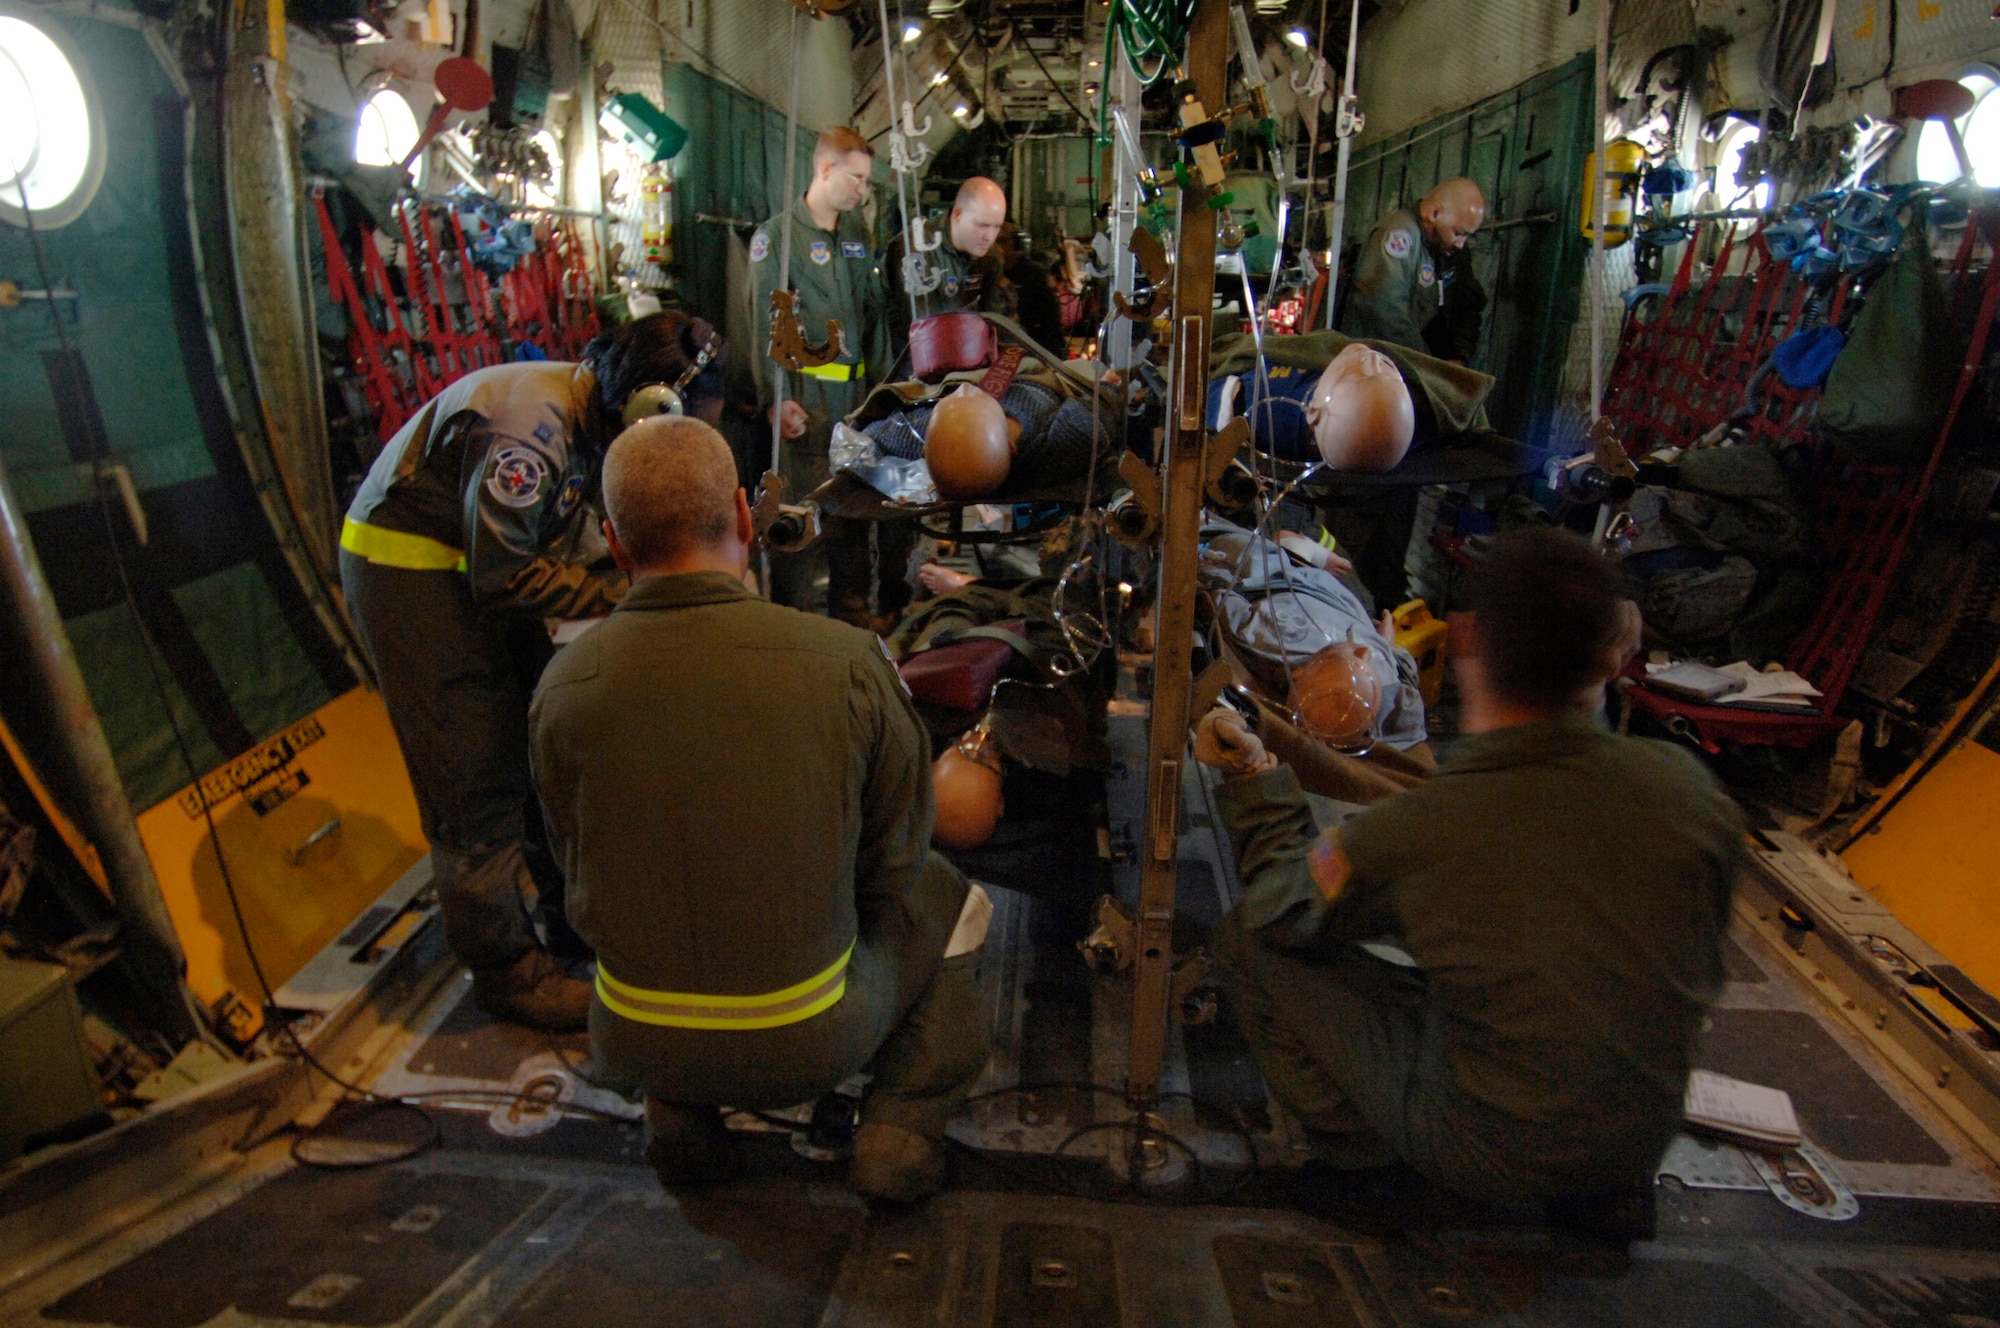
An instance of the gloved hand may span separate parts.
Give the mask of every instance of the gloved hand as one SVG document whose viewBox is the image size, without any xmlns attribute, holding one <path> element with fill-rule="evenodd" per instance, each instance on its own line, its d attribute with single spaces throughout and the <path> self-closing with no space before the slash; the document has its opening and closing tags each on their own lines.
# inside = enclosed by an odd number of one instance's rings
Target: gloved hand
<svg viewBox="0 0 2000 1328">
<path fill-rule="evenodd" d="M 1199 720 L 1194 731 L 1194 753 L 1197 760 L 1221 771 L 1227 780 L 1266 772 L 1279 764 L 1266 750 L 1260 739 L 1250 730 L 1242 715 L 1228 708 L 1217 707 Z"/>
</svg>

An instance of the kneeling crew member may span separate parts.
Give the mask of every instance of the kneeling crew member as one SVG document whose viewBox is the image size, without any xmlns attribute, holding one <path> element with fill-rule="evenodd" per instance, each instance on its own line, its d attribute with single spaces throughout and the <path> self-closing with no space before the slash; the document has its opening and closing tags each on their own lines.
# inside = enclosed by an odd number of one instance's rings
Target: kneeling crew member
<svg viewBox="0 0 2000 1328">
<path fill-rule="evenodd" d="M 1444 1187 L 1487 1201 L 1611 1198 L 1645 1185 L 1679 1124 L 1693 1041 L 1723 978 L 1720 943 L 1742 854 L 1740 813 L 1694 757 L 1669 744 L 1612 735 L 1599 720 L 1603 688 L 1637 644 L 1636 610 L 1619 596 L 1614 573 L 1574 535 L 1540 528 L 1502 535 L 1474 575 L 1470 654 L 1456 661 L 1466 732 L 1433 778 L 1320 836 L 1296 782 L 1227 711 L 1203 718 L 1196 755 L 1229 775 L 1218 796 L 1247 885 L 1223 943 L 1226 988 L 1273 1091 L 1315 1133 L 1326 1162 L 1351 1168 L 1405 1162 Z M 1386 938 L 1414 967 L 1378 957 Z"/>
<path fill-rule="evenodd" d="M 525 816 L 532 791 L 527 740 L 528 694 L 550 648 L 542 620 L 608 614 L 626 588 L 626 575 L 612 564 L 594 515 L 598 462 L 624 417 L 670 407 L 716 418 L 723 404 L 719 368 L 701 372 L 702 348 L 721 346 L 706 323 L 665 312 L 624 325 L 590 344 L 583 363 L 526 362 L 479 369 L 444 389 L 385 446 L 346 514 L 340 559 L 346 601 L 379 682 L 418 802 L 450 950 L 472 969 L 478 1006 L 496 1017 L 563 1032 L 583 1029 L 589 1003 L 589 985 L 568 977 L 538 943 L 523 904 Z"/>
<path fill-rule="evenodd" d="M 866 631 L 759 600 L 743 586 L 753 541 L 752 519 L 726 443 L 696 420 L 655 420 L 621 434 L 605 458 L 606 535 L 634 584 L 611 617 L 562 652 L 543 675 L 532 717 L 536 785 L 569 883 L 572 922 L 600 955 L 590 1026 L 595 1057 L 646 1088 L 651 1158 L 668 1185 L 718 1179 L 730 1170 L 729 1144 L 716 1104 L 773 1109 L 812 1099 L 872 1065 L 851 1174 L 856 1189 L 874 1197 L 913 1201 L 943 1184 L 943 1128 L 986 1063 L 975 970 L 990 904 L 929 846 L 933 819 L 929 738 L 880 643 Z"/>
</svg>

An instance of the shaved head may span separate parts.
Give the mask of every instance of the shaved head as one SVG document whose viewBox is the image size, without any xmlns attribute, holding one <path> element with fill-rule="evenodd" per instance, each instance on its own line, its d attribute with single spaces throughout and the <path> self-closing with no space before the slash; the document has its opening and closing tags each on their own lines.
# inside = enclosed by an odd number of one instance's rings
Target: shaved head
<svg viewBox="0 0 2000 1328">
<path fill-rule="evenodd" d="M 1006 219 L 1008 200 L 1004 191 L 993 179 L 975 176 L 966 180 L 960 187 L 954 201 L 950 221 L 951 238 L 955 247 L 970 257 L 979 258 L 991 250 Z"/>
<path fill-rule="evenodd" d="M 632 426 L 616 437 L 606 454 L 602 475 L 606 513 L 618 541 L 639 567 L 659 564 L 687 552 L 721 543 L 735 530 L 738 487 L 735 461 L 726 441 L 708 424 L 689 416 L 655 416 Z"/>
<path fill-rule="evenodd" d="M 1418 206 L 1419 220 L 1430 248 L 1442 253 L 1459 251 L 1484 222 L 1487 208 L 1485 197 L 1477 183 L 1468 178 L 1460 177 L 1442 182 L 1423 198 Z"/>
</svg>

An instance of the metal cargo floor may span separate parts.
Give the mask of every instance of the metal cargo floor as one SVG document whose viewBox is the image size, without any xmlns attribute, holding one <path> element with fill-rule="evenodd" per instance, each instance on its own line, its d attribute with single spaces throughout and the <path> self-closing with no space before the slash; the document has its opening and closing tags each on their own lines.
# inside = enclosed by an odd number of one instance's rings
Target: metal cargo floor
<svg viewBox="0 0 2000 1328">
<path fill-rule="evenodd" d="M 1741 1149 L 1683 1137 L 1661 1164 L 1658 1236 L 1622 1258 L 1538 1227 L 1534 1214 L 1471 1209 L 1442 1215 L 1438 1233 L 1381 1240 L 1346 1232 L 1287 1206 L 1284 1173 L 1304 1156 L 1298 1127 L 1271 1102 L 1225 1006 L 1213 1023 L 1174 1032 L 1161 1118 L 1200 1162 L 1169 1154 L 1184 1203 L 1117 1202 L 1099 1162 L 1123 1105 L 1088 1086 L 1120 1083 L 1126 982 L 1087 970 L 1074 947 L 1084 923 L 1075 910 L 1001 889 L 982 973 L 997 1052 L 978 1099 L 957 1125 L 959 1177 L 948 1193 L 911 1211 L 871 1213 L 845 1190 L 838 1164 L 810 1160 L 769 1124 L 744 1134 L 751 1165 L 739 1183 L 669 1197 L 639 1160 L 638 1109 L 580 1079 L 586 1044 L 494 1025 L 473 1009 L 462 973 L 441 984 L 373 1059 L 369 1083 L 382 1093 L 512 1089 L 594 1108 L 624 1121 L 482 1104 L 439 1107 L 441 1143 L 415 1159 L 360 1172 L 298 1169 L 282 1137 L 254 1150 L 222 1178 L 139 1223 L 113 1231 L 5 1293 L 0 1324 L 186 1328 L 275 1324 L 579 1326 L 881 1325 L 1020 1326 L 1561 1325 L 1819 1325 L 1959 1328 L 2000 1323 L 2000 1183 L 1968 1139 L 1851 1030 L 1809 974 L 1750 920 L 1730 937 L 1729 984 L 1703 1038 L 1702 1065 L 1791 1092 L 1808 1139 L 1857 1213 L 1834 1221 L 1786 1205 Z M 1234 901 L 1236 887 L 1199 772 L 1189 773 L 1181 900 L 1190 944 Z M 1106 796 L 1111 845 L 1122 843 L 1142 808 L 1141 720 L 1113 719 L 1114 768 Z M 1114 888 L 1130 897 L 1136 872 L 1115 862 Z"/>
</svg>

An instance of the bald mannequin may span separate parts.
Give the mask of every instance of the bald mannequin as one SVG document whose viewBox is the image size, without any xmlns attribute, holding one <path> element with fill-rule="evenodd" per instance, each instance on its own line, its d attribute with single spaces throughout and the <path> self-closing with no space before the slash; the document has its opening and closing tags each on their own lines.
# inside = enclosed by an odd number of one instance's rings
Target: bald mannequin
<svg viewBox="0 0 2000 1328">
<path fill-rule="evenodd" d="M 1416 413 L 1411 393 L 1395 363 L 1380 351 L 1358 343 L 1344 348 L 1323 370 L 1305 414 L 1325 464 L 1339 471 L 1378 472 L 1394 468 L 1408 451 L 1416 429 Z"/>
<path fill-rule="evenodd" d="M 1443 182 L 1423 197 L 1414 210 L 1398 209 L 1382 219 L 1364 241 L 1358 255 L 1340 330 L 1352 336 L 1388 341 L 1420 351 L 1428 351 L 1422 330 L 1442 309 L 1444 284 L 1441 263 L 1461 250 L 1484 221 L 1486 209 L 1483 193 L 1471 179 L 1459 178 Z"/>
<path fill-rule="evenodd" d="M 971 177 L 960 186 L 950 214 L 950 241 L 960 252 L 974 259 L 984 257 L 992 248 L 1006 220 L 1008 200 L 1002 188 L 989 177 Z"/>
</svg>

